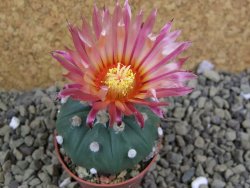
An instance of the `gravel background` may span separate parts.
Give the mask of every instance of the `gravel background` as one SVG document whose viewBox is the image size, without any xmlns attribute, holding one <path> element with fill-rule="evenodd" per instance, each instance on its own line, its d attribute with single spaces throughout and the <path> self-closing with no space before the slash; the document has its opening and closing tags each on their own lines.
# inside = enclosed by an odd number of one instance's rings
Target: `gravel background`
<svg viewBox="0 0 250 188">
<path fill-rule="evenodd" d="M 159 187 L 178 188 L 182 188 L 190 187 L 193 180 L 200 176 L 208 177 L 209 186 L 200 186 L 200 188 L 212 187 L 213 188 L 250 188 L 250 100 L 244 99 L 243 94 L 250 93 L 250 69 L 238 74 L 222 73 L 218 73 L 214 71 L 207 71 L 203 74 L 199 75 L 197 80 L 189 82 L 190 85 L 196 88 L 193 93 L 185 97 L 172 98 L 168 99 L 172 104 L 167 108 L 166 117 L 162 122 L 163 129 L 165 134 L 164 141 L 164 146 L 160 154 L 159 160 L 154 170 L 147 174 L 143 182 L 142 187 L 155 188 Z M 59 105 L 55 102 L 56 94 L 59 90 L 57 87 L 51 87 L 45 90 L 37 89 L 29 92 L 9 91 L 11 92 L 0 91 L 0 183 L 0 187 L 12 188 L 41 187 L 58 187 L 62 182 L 70 188 L 79 186 L 74 182 L 70 182 L 67 175 L 62 170 L 55 155 L 52 141 L 54 136 L 52 134 L 55 127 L 55 118 Z M 9 127 L 10 121 L 15 115 L 20 121 L 20 126 L 14 130 Z"/>
</svg>

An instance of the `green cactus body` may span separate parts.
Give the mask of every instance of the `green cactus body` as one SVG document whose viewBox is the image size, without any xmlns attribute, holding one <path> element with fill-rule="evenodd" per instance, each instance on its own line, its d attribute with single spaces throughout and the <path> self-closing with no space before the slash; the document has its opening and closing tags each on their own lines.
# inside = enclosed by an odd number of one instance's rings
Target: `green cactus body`
<svg viewBox="0 0 250 188">
<path fill-rule="evenodd" d="M 124 122 L 125 126 L 124 131 L 118 132 L 108 126 L 108 121 L 106 125 L 96 122 L 92 128 L 86 125 L 86 118 L 91 108 L 87 105 L 71 99 L 67 99 L 69 100 L 62 106 L 57 118 L 56 127 L 58 135 L 62 136 L 63 140 L 62 146 L 67 154 L 75 164 L 83 167 L 87 169 L 95 168 L 98 173 L 109 174 L 115 174 L 120 172 L 125 169 L 131 169 L 142 160 L 146 158 L 152 150 L 152 148 L 155 144 L 155 141 L 158 139 L 157 126 L 161 120 L 156 116 L 146 108 L 142 107 L 139 110 L 147 115 L 147 119 L 144 128 L 140 128 L 136 122 L 134 116 L 125 116 L 122 121 Z M 72 118 L 77 117 L 81 118 L 80 126 L 72 126 Z M 98 151 L 92 152 L 89 146 L 94 143 L 99 145 Z M 132 149 L 136 151 L 136 155 L 130 159 L 128 156 L 128 152 Z"/>
</svg>

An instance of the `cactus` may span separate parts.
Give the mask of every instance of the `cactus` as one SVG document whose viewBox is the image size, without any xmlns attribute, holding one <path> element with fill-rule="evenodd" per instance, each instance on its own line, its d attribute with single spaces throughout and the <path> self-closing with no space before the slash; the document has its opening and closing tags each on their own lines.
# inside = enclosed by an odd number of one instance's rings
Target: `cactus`
<svg viewBox="0 0 250 188">
<path fill-rule="evenodd" d="M 145 117 L 145 124 L 144 128 L 140 128 L 133 116 L 124 116 L 122 120 L 124 128 L 124 130 L 119 131 L 116 126 L 112 127 L 109 126 L 109 122 L 105 122 L 95 121 L 92 128 L 86 125 L 86 119 L 91 107 L 76 100 L 69 98 L 66 103 L 62 106 L 57 118 L 56 127 L 62 146 L 67 154 L 75 164 L 83 167 L 89 170 L 93 169 L 102 174 L 115 174 L 120 172 L 125 169 L 130 169 L 148 156 L 152 150 L 158 137 L 157 129 L 160 119 L 145 107 L 138 108 Z"/>
<path fill-rule="evenodd" d="M 142 11 L 132 17 L 131 8 L 127 0 L 122 8 L 117 0 L 113 13 L 106 8 L 100 9 L 94 6 L 92 24 L 89 24 L 83 17 L 81 29 L 69 22 L 69 30 L 72 36 L 74 48 L 70 49 L 53 51 L 51 55 L 69 72 L 63 76 L 72 81 L 61 90 L 58 96 L 62 101 L 69 97 L 68 101 L 63 105 L 57 119 L 56 127 L 58 134 L 57 143 L 61 145 L 74 164 L 78 165 L 79 169 L 84 172 L 88 170 L 91 174 L 109 175 L 118 173 L 126 169 L 131 169 L 141 161 L 148 160 L 155 155 L 155 145 L 159 136 L 163 136 L 163 130 L 157 126 L 163 116 L 162 107 L 169 104 L 165 101 L 159 99 L 172 96 L 183 96 L 194 90 L 186 85 L 187 81 L 197 77 L 193 73 L 184 70 L 182 66 L 189 58 L 179 58 L 180 54 L 190 46 L 191 42 L 180 42 L 176 40 L 180 33 L 179 31 L 171 31 L 172 21 L 163 26 L 158 34 L 152 33 L 156 15 L 155 9 L 144 21 Z M 100 119 L 100 115 L 104 117 Z"/>
</svg>

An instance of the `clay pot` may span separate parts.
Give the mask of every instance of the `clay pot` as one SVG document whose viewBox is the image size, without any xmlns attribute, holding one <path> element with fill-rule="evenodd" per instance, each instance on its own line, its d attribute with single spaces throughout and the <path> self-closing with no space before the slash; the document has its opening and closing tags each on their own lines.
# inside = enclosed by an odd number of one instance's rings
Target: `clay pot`
<svg viewBox="0 0 250 188">
<path fill-rule="evenodd" d="M 136 176 L 130 179 L 120 183 L 114 184 L 98 184 L 89 182 L 82 179 L 77 176 L 73 173 L 71 171 L 67 166 L 62 158 L 61 154 L 60 153 L 58 144 L 56 140 L 56 132 L 54 135 L 54 144 L 57 156 L 61 164 L 66 172 L 74 179 L 79 183 L 82 188 L 135 188 L 139 187 L 140 184 L 142 180 L 145 175 L 149 170 L 152 165 L 153 164 L 155 163 L 157 156 L 154 156 L 154 157 L 145 169 Z"/>
</svg>

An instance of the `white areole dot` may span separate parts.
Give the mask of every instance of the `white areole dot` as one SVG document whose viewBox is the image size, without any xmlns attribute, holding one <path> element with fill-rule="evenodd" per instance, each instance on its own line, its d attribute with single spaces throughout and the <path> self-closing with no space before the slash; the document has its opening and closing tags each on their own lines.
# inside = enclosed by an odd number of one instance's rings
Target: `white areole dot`
<svg viewBox="0 0 250 188">
<path fill-rule="evenodd" d="M 91 143 L 89 147 L 92 152 L 98 152 L 100 148 L 99 143 L 95 141 Z"/>
<path fill-rule="evenodd" d="M 71 122 L 72 126 L 76 127 L 80 126 L 82 121 L 80 117 L 76 115 L 72 117 Z"/>
<path fill-rule="evenodd" d="M 135 157 L 137 153 L 135 149 L 130 149 L 128 152 L 128 157 L 131 158 L 135 158 Z"/>
<path fill-rule="evenodd" d="M 61 100 L 61 104 L 62 104 L 66 103 L 69 97 L 70 96 L 64 96 L 66 97 L 62 97 Z"/>
<path fill-rule="evenodd" d="M 91 168 L 90 171 L 91 174 L 97 174 L 97 170 L 95 168 Z"/>
<path fill-rule="evenodd" d="M 159 126 L 157 132 L 158 130 L 158 135 L 161 136 L 163 136 L 163 129 L 160 127 Z"/>
<path fill-rule="evenodd" d="M 61 145 L 63 142 L 63 137 L 59 135 L 57 136 L 56 137 L 57 143 Z"/>
</svg>

